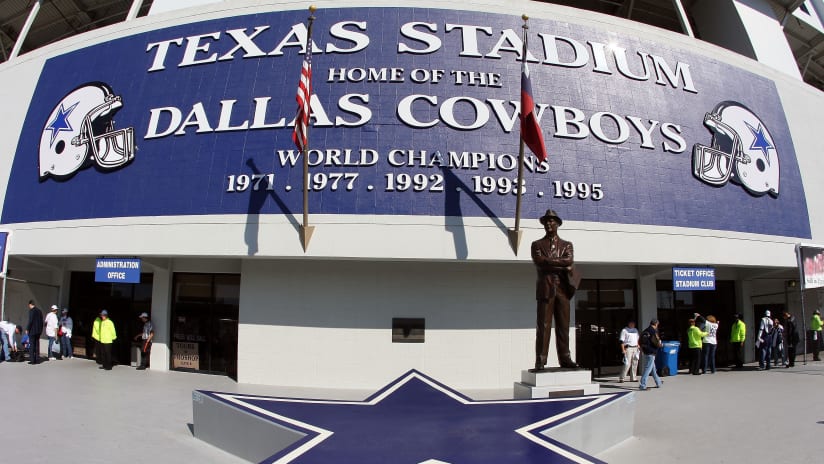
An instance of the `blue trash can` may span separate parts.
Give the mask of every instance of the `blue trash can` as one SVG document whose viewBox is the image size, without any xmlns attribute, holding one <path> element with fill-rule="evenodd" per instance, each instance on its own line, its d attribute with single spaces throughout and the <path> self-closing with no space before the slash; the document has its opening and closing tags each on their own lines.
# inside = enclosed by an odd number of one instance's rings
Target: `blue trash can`
<svg viewBox="0 0 824 464">
<path fill-rule="evenodd" d="M 664 341 L 656 356 L 656 367 L 660 376 L 672 376 L 677 375 L 678 367 L 678 354 L 680 346 L 680 342 L 676 341 Z"/>
</svg>

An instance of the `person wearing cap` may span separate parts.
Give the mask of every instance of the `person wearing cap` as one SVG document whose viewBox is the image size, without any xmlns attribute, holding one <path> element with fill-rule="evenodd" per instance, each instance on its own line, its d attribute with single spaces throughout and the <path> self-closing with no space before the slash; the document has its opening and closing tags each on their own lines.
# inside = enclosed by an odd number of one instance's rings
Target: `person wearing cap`
<svg viewBox="0 0 824 464">
<path fill-rule="evenodd" d="M 139 319 L 143 322 L 142 332 L 134 337 L 135 340 L 141 340 L 141 349 L 142 353 L 140 365 L 137 368 L 137 370 L 144 370 L 148 368 L 152 342 L 154 335 L 153 325 L 147 313 L 144 312 L 139 315 Z"/>
<path fill-rule="evenodd" d="M 737 313 L 734 316 L 734 321 L 731 327 L 730 339 L 731 351 L 733 360 L 734 368 L 739 369 L 743 367 L 744 359 L 744 345 L 746 337 L 746 324 L 743 322 L 741 314 Z"/>
<path fill-rule="evenodd" d="M 28 335 L 28 347 L 30 354 L 29 364 L 35 365 L 39 363 L 39 340 L 43 330 L 43 324 L 44 320 L 42 312 L 35 304 L 33 300 L 28 301 L 29 313 L 29 319 L 26 328 L 26 335 Z"/>
<path fill-rule="evenodd" d="M 113 365 L 112 354 L 112 345 L 115 339 L 117 338 L 114 324 L 108 316 L 108 311 L 104 309 L 100 313 L 101 322 L 100 323 L 99 336 L 101 359 L 101 364 L 100 368 L 106 370 L 111 370 Z"/>
<path fill-rule="evenodd" d="M 759 351 L 759 370 L 770 369 L 771 360 L 772 336 L 774 328 L 774 324 L 769 310 L 766 310 L 760 322 L 758 333 L 756 340 L 756 347 Z"/>
<path fill-rule="evenodd" d="M 696 324 L 696 320 L 692 318 L 688 320 L 689 326 L 687 334 L 690 364 L 690 373 L 693 375 L 701 375 L 700 367 L 701 365 L 701 356 L 703 345 L 703 338 L 707 336 L 707 332 L 701 330 Z"/>
<path fill-rule="evenodd" d="M 52 360 L 56 359 L 54 355 L 59 352 L 59 341 L 56 341 L 59 324 L 57 313 L 58 309 L 57 305 L 51 305 L 49 313 L 45 316 L 45 331 L 48 338 L 48 360 Z M 55 342 L 58 342 L 57 350 L 52 350 L 55 346 Z"/>
<path fill-rule="evenodd" d="M 60 339 L 61 343 L 61 353 L 64 358 L 72 359 L 73 355 L 71 342 L 71 338 L 73 330 L 73 321 L 69 314 L 68 308 L 64 308 L 62 311 L 62 315 L 60 319 L 60 331 L 63 333 Z"/>
<path fill-rule="evenodd" d="M 619 338 L 623 359 L 623 366 L 620 372 L 619 379 L 619 383 L 623 383 L 628 372 L 629 374 L 630 382 L 634 382 L 636 376 L 640 355 L 638 343 L 639 339 L 639 334 L 634 320 L 630 320 L 625 328 L 621 332 Z"/>
<path fill-rule="evenodd" d="M 810 322 L 811 342 L 813 354 L 813 361 L 820 361 L 820 357 L 819 355 L 822 342 L 822 322 L 820 310 L 816 309 L 813 314 Z"/>
<path fill-rule="evenodd" d="M 531 256 L 537 271 L 536 294 L 537 306 L 535 371 L 541 371 L 547 363 L 553 317 L 556 329 L 556 349 L 560 366 L 564 368 L 576 368 L 577 364 L 572 360 L 569 347 L 569 332 L 570 300 L 575 292 L 574 279 L 570 279 L 574 262 L 573 243 L 561 239 L 557 233 L 558 227 L 562 225 L 562 220 L 554 210 L 548 209 L 539 220 L 544 227 L 545 236 L 531 244 Z"/>
</svg>

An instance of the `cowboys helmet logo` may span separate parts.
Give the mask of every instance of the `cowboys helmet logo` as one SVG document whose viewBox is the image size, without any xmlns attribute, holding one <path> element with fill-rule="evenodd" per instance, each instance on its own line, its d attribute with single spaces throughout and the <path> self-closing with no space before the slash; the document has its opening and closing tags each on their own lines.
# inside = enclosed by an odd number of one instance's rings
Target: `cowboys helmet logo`
<svg viewBox="0 0 824 464">
<path fill-rule="evenodd" d="M 695 176 L 705 183 L 716 186 L 723 186 L 730 180 L 741 185 L 750 193 L 758 196 L 768 193 L 774 197 L 779 195 L 779 162 L 774 139 L 761 120 L 751 111 L 742 104 L 730 100 L 718 104 L 712 112 L 705 115 L 704 124 L 713 134 L 711 146 L 695 144 L 693 150 L 693 171 Z"/>
<path fill-rule="evenodd" d="M 71 177 L 78 171 L 93 165 L 105 171 L 113 170 L 127 165 L 134 157 L 134 139 L 133 128 L 114 130 L 113 117 L 123 105 L 121 97 L 114 94 L 111 88 L 104 83 L 95 82 L 85 84 L 73 90 L 58 103 L 49 116 L 41 135 L 39 150 L 39 177 L 41 182 L 50 177 L 61 180 Z"/>
</svg>

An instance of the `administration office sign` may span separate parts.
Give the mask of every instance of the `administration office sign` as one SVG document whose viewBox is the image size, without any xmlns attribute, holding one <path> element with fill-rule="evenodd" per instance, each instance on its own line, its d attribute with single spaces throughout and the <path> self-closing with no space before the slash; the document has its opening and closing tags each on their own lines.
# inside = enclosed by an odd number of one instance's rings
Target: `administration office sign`
<svg viewBox="0 0 824 464">
<path fill-rule="evenodd" d="M 139 258 L 98 258 L 96 261 L 95 278 L 95 282 L 126 283 L 140 283 L 141 261 Z"/>
</svg>

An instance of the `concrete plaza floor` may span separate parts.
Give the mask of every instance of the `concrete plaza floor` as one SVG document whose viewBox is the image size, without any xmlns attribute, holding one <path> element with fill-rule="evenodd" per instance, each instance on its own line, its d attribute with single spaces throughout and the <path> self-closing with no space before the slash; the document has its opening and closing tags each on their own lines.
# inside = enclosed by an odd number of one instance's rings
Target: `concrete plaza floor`
<svg viewBox="0 0 824 464">
<path fill-rule="evenodd" d="M 364 399 L 375 391 L 273 387 L 239 384 L 226 377 L 174 372 L 138 371 L 128 366 L 117 366 L 111 371 L 101 371 L 93 361 L 77 359 L 48 361 L 34 367 L 25 363 L 0 363 L 0 394 L 2 398 L 0 436 L 0 463 L 51 463 L 58 462 L 109 463 L 132 462 L 172 463 L 238 463 L 243 461 L 192 437 L 192 390 L 198 389 L 308 398 Z M 795 368 L 759 371 L 752 364 L 740 371 L 721 370 L 713 375 L 694 376 L 683 374 L 664 378 L 663 388 L 637 392 L 637 382 L 617 384 L 614 378 L 598 378 L 602 392 L 636 390 L 635 436 L 597 456 L 607 462 L 621 464 L 652 463 L 819 463 L 824 457 L 824 362 L 797 363 Z M 512 390 L 462 391 L 474 399 L 512 398 Z"/>
</svg>

